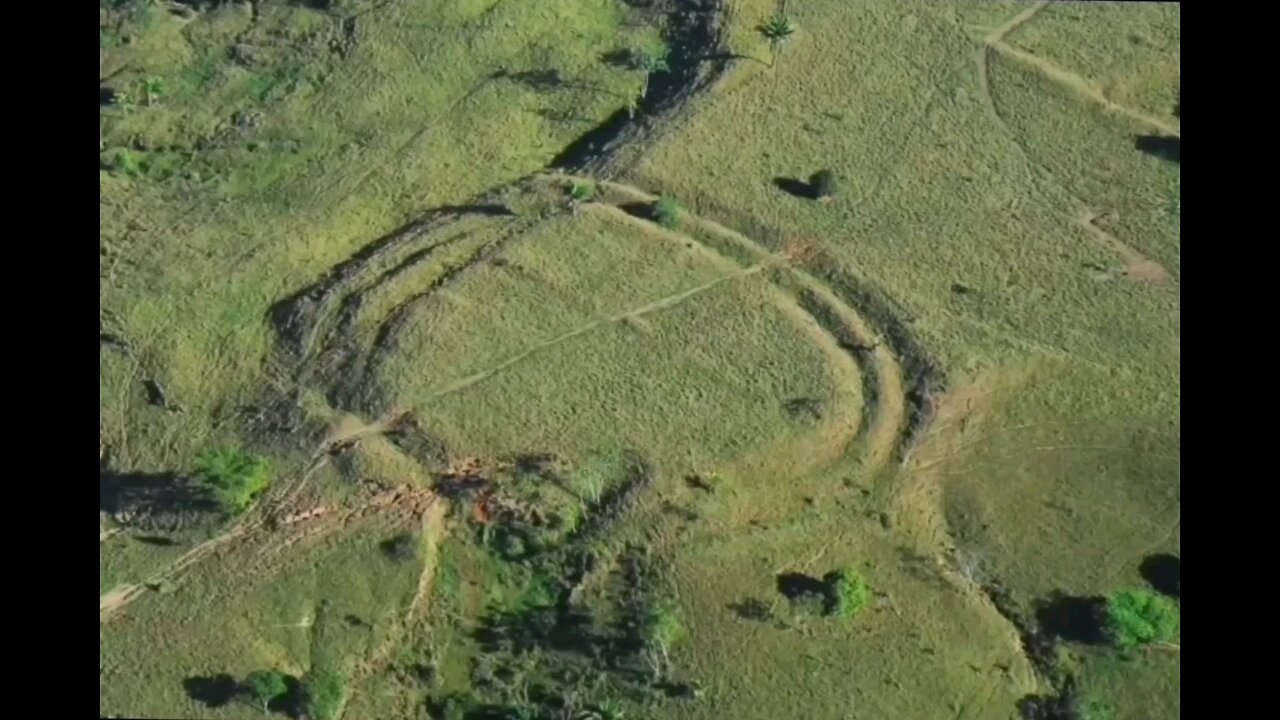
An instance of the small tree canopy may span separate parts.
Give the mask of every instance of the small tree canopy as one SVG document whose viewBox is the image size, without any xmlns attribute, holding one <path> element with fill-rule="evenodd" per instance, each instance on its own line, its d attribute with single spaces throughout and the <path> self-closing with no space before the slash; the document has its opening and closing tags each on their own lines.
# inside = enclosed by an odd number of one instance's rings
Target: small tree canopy
<svg viewBox="0 0 1280 720">
<path fill-rule="evenodd" d="M 652 605 L 644 618 L 643 635 L 645 642 L 665 651 L 681 639 L 685 631 L 680 619 L 678 607 L 669 600 L 661 600 Z"/>
<path fill-rule="evenodd" d="M 225 513 L 232 515 L 241 513 L 269 483 L 271 470 L 270 463 L 266 458 L 234 448 L 219 448 L 204 451 L 197 457 L 195 471 L 198 481 L 213 497 Z"/>
<path fill-rule="evenodd" d="M 260 705 L 265 711 L 270 703 L 288 692 L 285 675 L 278 670 L 260 670 L 252 673 L 247 676 L 243 684 L 243 692 L 256 703 Z"/>
<path fill-rule="evenodd" d="M 337 672 L 324 669 L 314 669 L 303 678 L 302 685 L 303 707 L 308 720 L 334 720 L 346 699 L 345 678 Z"/>
<path fill-rule="evenodd" d="M 1144 590 L 1120 590 L 1108 596 L 1104 611 L 1103 627 L 1109 639 L 1118 647 L 1129 648 L 1154 642 L 1172 642 L 1177 638 L 1180 620 L 1178 607 L 1174 602 L 1160 595 Z"/>
<path fill-rule="evenodd" d="M 871 592 L 866 580 L 855 568 L 844 568 L 830 572 L 823 578 L 826 591 L 827 613 L 841 618 L 850 618 L 856 615 L 870 602 Z"/>
<path fill-rule="evenodd" d="M 834 172 L 828 169 L 823 169 L 813 174 L 810 179 L 810 184 L 816 197 L 820 199 L 829 199 L 837 194 L 839 190 L 839 182 Z"/>
</svg>

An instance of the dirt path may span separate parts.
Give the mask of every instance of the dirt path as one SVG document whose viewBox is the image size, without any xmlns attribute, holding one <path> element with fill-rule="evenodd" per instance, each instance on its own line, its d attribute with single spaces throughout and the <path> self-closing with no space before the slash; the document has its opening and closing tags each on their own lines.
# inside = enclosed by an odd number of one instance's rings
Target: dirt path
<svg viewBox="0 0 1280 720">
<path fill-rule="evenodd" d="M 753 255 L 764 260 L 748 268 L 753 271 L 764 263 L 786 268 L 787 273 L 802 288 L 812 293 L 834 312 L 838 321 L 851 332 L 858 342 L 868 347 L 869 367 L 859 367 L 858 371 L 874 383 L 874 392 L 861 394 L 874 396 L 875 404 L 871 409 L 871 417 L 864 430 L 861 461 L 863 472 L 872 473 L 884 465 L 898 446 L 907 420 L 906 398 L 901 367 L 890 348 L 860 313 L 837 296 L 821 281 L 793 264 L 782 264 L 778 255 L 746 235 L 711 220 L 686 214 L 687 221 L 695 224 L 703 231 L 720 237 L 747 250 Z M 604 181 L 556 173 L 548 177 L 557 181 L 592 181 L 603 190 L 616 193 L 634 202 L 653 203 L 658 198 L 634 186 L 612 181 Z M 693 243 L 724 263 L 734 263 L 693 236 L 672 231 L 680 240 Z M 611 211 L 651 228 L 659 227 L 636 218 L 620 208 L 610 205 Z M 810 313 L 801 311 L 810 321 L 817 322 Z"/>
<path fill-rule="evenodd" d="M 511 357 L 495 366 L 460 379 L 429 395 L 426 399 L 434 399 L 469 388 L 523 361 L 537 353 L 602 327 L 674 307 L 693 297 L 711 290 L 725 283 L 753 275 L 777 264 L 778 260 L 769 260 L 741 270 L 724 275 L 713 280 L 652 301 L 618 314 L 597 319 L 537 344 Z M 624 211 L 616 210 L 622 215 L 629 217 Z"/>
<path fill-rule="evenodd" d="M 981 95 L 989 115 L 1000 131 L 1005 134 L 1028 166 L 1052 178 L 1052 173 L 1032 158 L 1018 140 L 1016 134 L 1001 115 L 991 90 L 990 71 L 990 54 L 994 51 L 1004 53 L 1028 63 L 1051 78 L 1117 111 L 1131 117 L 1136 113 L 1111 102 L 1083 78 L 1039 58 L 1007 45 L 1002 42 L 1007 35 L 1033 18 L 1049 4 L 1049 0 L 1041 0 L 993 30 L 986 36 L 974 56 Z M 1055 178 L 1054 183 L 1069 200 L 1080 208 L 1073 221 L 1087 230 L 1096 241 L 1121 257 L 1126 266 L 1126 278 L 1161 286 L 1168 285 L 1172 279 L 1167 270 L 1157 262 L 1109 233 L 1095 223 L 1099 215 L 1088 208 L 1088 204 Z M 1138 119 L 1176 135 L 1178 131 L 1138 112 Z"/>
<path fill-rule="evenodd" d="M 108 622 L 117 613 L 153 587 L 172 585 L 184 571 L 207 558 L 216 551 L 234 541 L 247 537 L 263 528 L 267 518 L 281 515 L 312 476 L 328 463 L 332 455 L 354 444 L 364 437 L 385 432 L 395 427 L 409 415 L 407 410 L 396 408 L 369 424 L 357 424 L 338 427 L 322 442 L 303 473 L 281 487 L 278 498 L 254 504 L 221 534 L 198 545 L 139 584 L 125 584 L 117 587 L 100 597 L 100 624 Z"/>
<path fill-rule="evenodd" d="M 1180 137 L 1180 128 L 1171 125 L 1160 119 L 1126 106 L 1117 103 L 1106 97 L 1098 86 L 1081 76 L 1033 54 L 999 41 L 989 41 L 989 47 L 1006 56 L 1017 60 L 1038 71 L 1045 76 L 1111 111 L 1137 121 L 1170 136 Z"/>
<path fill-rule="evenodd" d="M 1077 221 L 1085 229 L 1101 244 L 1120 256 L 1125 264 L 1125 274 L 1129 279 L 1147 282 L 1159 286 L 1166 286 L 1172 282 L 1172 278 L 1166 269 L 1159 263 L 1149 258 L 1117 238 L 1098 225 L 1099 215 L 1086 210 Z"/>
<path fill-rule="evenodd" d="M 1033 18 L 1042 11 L 1050 4 L 1051 0 L 1038 0 L 1021 12 L 995 28 L 983 38 L 983 42 L 988 45 L 1000 42 L 1011 33 Z"/>
</svg>

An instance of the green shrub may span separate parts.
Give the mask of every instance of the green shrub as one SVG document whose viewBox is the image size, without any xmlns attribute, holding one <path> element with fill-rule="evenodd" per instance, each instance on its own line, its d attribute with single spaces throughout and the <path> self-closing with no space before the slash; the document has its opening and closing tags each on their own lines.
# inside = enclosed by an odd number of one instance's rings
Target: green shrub
<svg viewBox="0 0 1280 720">
<path fill-rule="evenodd" d="M 1107 597 L 1104 611 L 1103 626 L 1106 636 L 1119 648 L 1130 648 L 1154 642 L 1173 642 L 1177 637 L 1179 629 L 1179 609 L 1174 602 L 1158 594 L 1143 590 L 1120 590 Z"/>
<path fill-rule="evenodd" d="M 304 712 L 308 720 L 332 720 L 336 718 L 345 701 L 347 691 L 344 677 L 337 672 L 323 669 L 314 669 L 302 680 L 302 695 Z"/>
<path fill-rule="evenodd" d="M 144 175 L 147 169 L 144 154 L 127 148 L 117 148 L 108 151 L 101 156 L 100 166 L 104 169 L 131 177 L 138 177 Z M 121 96 L 117 94 L 117 103 L 123 103 Z"/>
<path fill-rule="evenodd" d="M 870 603 L 871 591 L 864 577 L 854 568 L 844 568 L 829 572 L 823 579 L 826 592 L 826 610 L 828 615 L 845 618 L 852 618 Z"/>
<path fill-rule="evenodd" d="M 829 199 L 835 196 L 839 190 L 839 183 L 835 174 L 830 169 L 823 169 L 813 174 L 810 179 L 810 185 L 813 190 L 815 197 L 819 199 Z"/>
<path fill-rule="evenodd" d="M 263 671 L 255 671 L 247 676 L 242 686 L 242 693 L 259 706 L 266 712 L 270 703 L 288 692 L 285 674 L 275 670 L 265 670 Z"/>
<path fill-rule="evenodd" d="M 642 619 L 641 632 L 646 648 L 646 655 L 655 676 L 662 675 L 669 670 L 671 663 L 669 656 L 670 649 L 685 636 L 685 630 L 680 617 L 678 606 L 668 599 L 660 599 L 650 606 Z"/>
<path fill-rule="evenodd" d="M 585 202 L 590 200 L 596 195 L 596 188 L 593 183 L 586 181 L 582 182 L 574 181 L 569 190 L 570 199 L 576 202 Z"/>
<path fill-rule="evenodd" d="M 266 458 L 234 448 L 219 448 L 204 451 L 197 458 L 195 472 L 197 480 L 212 496 L 224 513 L 234 515 L 241 513 L 269 485 L 271 470 L 270 463 Z"/>
<path fill-rule="evenodd" d="M 668 196 L 662 196 L 653 206 L 652 211 L 653 217 L 657 223 L 669 229 L 674 229 L 677 225 L 682 211 L 676 200 Z"/>
</svg>

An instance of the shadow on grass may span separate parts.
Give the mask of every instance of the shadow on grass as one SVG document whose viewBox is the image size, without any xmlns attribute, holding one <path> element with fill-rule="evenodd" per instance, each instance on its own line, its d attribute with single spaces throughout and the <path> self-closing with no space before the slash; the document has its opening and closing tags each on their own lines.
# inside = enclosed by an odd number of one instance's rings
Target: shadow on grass
<svg viewBox="0 0 1280 720">
<path fill-rule="evenodd" d="M 777 591 L 789 600 L 798 600 L 813 595 L 823 595 L 825 591 L 825 585 L 820 579 L 800 573 L 789 572 L 777 575 Z"/>
<path fill-rule="evenodd" d="M 1180 558 L 1174 555 L 1162 553 L 1146 556 L 1138 568 L 1143 578 L 1157 591 L 1168 596 L 1176 598 L 1180 597 Z"/>
<path fill-rule="evenodd" d="M 1064 641 L 1086 644 L 1101 644 L 1105 642 L 1102 625 L 1102 620 L 1105 598 L 1070 596 L 1059 592 L 1052 595 L 1049 599 L 1038 604 L 1036 611 L 1036 620 L 1041 629 L 1051 636 Z"/>
<path fill-rule="evenodd" d="M 780 189 L 789 194 L 802 199 L 817 199 L 816 189 L 809 183 L 795 178 L 781 177 L 774 177 L 773 184 Z"/>
<path fill-rule="evenodd" d="M 234 698 L 238 689 L 238 684 L 234 677 L 226 673 L 222 673 L 214 676 L 195 676 L 184 679 L 182 684 L 187 695 L 193 700 L 210 708 L 218 708 L 226 705 Z"/>
<path fill-rule="evenodd" d="M 1159 158 L 1180 164 L 1180 138 L 1169 136 L 1143 135 L 1135 138 L 1135 147 L 1140 151 Z"/>
<path fill-rule="evenodd" d="M 100 469 L 100 510 L 110 514 L 124 513 L 154 517 L 214 511 L 218 507 L 203 489 L 183 480 L 173 473 L 135 473 L 123 474 Z"/>
</svg>

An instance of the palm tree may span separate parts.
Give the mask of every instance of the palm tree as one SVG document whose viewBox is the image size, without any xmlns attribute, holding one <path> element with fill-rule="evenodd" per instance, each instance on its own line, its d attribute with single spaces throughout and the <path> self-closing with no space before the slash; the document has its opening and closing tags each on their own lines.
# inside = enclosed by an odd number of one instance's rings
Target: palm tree
<svg viewBox="0 0 1280 720">
<path fill-rule="evenodd" d="M 772 55 L 770 67 L 775 65 L 781 46 L 796 32 L 796 25 L 785 13 L 778 13 L 758 29 L 770 44 Z"/>
</svg>

